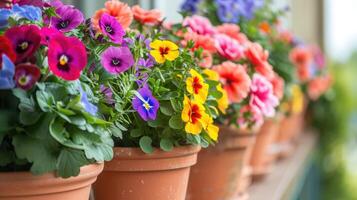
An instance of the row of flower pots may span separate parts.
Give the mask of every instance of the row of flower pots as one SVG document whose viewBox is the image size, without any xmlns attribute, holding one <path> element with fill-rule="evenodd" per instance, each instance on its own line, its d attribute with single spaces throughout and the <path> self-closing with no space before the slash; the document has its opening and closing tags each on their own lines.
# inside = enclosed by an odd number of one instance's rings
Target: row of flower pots
<svg viewBox="0 0 357 200">
<path fill-rule="evenodd" d="M 182 7 L 184 20 L 176 23 L 165 22 L 159 10 L 144 10 L 137 5 L 132 7 L 118 0 L 110 0 L 89 19 L 85 20 L 80 10 L 59 0 L 9 1 L 0 4 L 0 119 L 2 123 L 0 130 L 0 199 L 60 200 L 87 200 L 92 189 L 95 199 L 156 200 L 228 200 L 238 197 L 247 197 L 247 188 L 254 177 L 264 176 L 275 159 L 289 155 L 292 142 L 299 134 L 303 125 L 304 95 L 316 100 L 327 88 L 331 81 L 324 68 L 320 50 L 296 42 L 280 25 L 277 18 L 282 12 L 273 10 L 269 2 L 239 2 L 244 12 L 238 11 L 234 1 L 185 1 Z"/>
</svg>

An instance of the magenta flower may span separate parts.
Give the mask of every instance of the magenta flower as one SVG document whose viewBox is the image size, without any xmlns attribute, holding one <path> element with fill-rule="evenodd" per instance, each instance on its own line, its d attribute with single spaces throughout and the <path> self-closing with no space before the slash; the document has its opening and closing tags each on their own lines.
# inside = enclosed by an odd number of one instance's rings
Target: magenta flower
<svg viewBox="0 0 357 200">
<path fill-rule="evenodd" d="M 137 91 L 138 93 L 134 98 L 132 102 L 133 107 L 144 121 L 155 120 L 157 115 L 157 111 L 159 107 L 159 103 L 157 99 L 152 95 L 152 93 L 147 85 L 144 85 L 142 88 Z"/>
<path fill-rule="evenodd" d="M 121 44 L 123 40 L 123 36 L 125 35 L 125 32 L 123 28 L 119 22 L 112 16 L 106 13 L 104 13 L 101 17 L 99 21 L 99 26 L 103 34 L 107 36 L 115 43 Z"/>
<path fill-rule="evenodd" d="M 78 39 L 74 37 L 66 37 L 63 35 L 57 35 L 51 39 L 49 43 L 48 56 L 48 61 L 50 70 L 57 76 L 64 79 L 69 81 L 78 79 L 80 76 L 82 71 L 85 67 L 87 63 L 87 56 L 86 52 L 85 47 L 82 42 Z"/>
<path fill-rule="evenodd" d="M 35 65 L 31 64 L 20 64 L 16 66 L 15 79 L 17 87 L 27 90 L 31 89 L 34 85 L 39 79 L 41 75 L 40 69 Z"/>
<path fill-rule="evenodd" d="M 242 45 L 236 40 L 224 34 L 218 34 L 215 36 L 216 42 L 215 46 L 219 54 L 223 57 L 230 60 L 237 60 L 243 57 L 244 53 L 244 50 Z"/>
<path fill-rule="evenodd" d="M 183 22 L 183 26 L 187 27 L 189 31 L 194 32 L 200 35 L 204 35 L 213 36 L 217 32 L 213 25 L 211 23 L 207 18 L 197 15 L 194 15 L 190 17 L 186 17 Z"/>
<path fill-rule="evenodd" d="M 57 35 L 61 35 L 61 32 L 54 28 L 44 27 L 42 28 L 41 29 L 41 44 L 44 45 L 48 45 L 51 38 Z"/>
<path fill-rule="evenodd" d="M 66 32 L 70 31 L 74 29 L 84 21 L 84 17 L 80 10 L 77 9 L 72 6 L 68 5 L 62 5 L 56 9 L 56 14 L 57 12 L 58 17 L 51 17 L 50 22 L 50 26 L 59 30 L 59 31 Z"/>
<path fill-rule="evenodd" d="M 118 74 L 127 71 L 130 67 L 134 65 L 134 59 L 128 47 L 113 47 L 113 46 L 108 48 L 102 53 L 101 58 L 101 63 L 106 70 L 108 72 L 112 74 Z"/>
<path fill-rule="evenodd" d="M 255 108 L 259 109 L 262 114 L 267 117 L 273 117 L 275 114 L 275 109 L 279 104 L 279 99 L 274 95 L 273 88 L 272 84 L 263 76 L 257 73 L 253 75 L 253 76 L 251 88 L 251 94 L 250 101 L 249 105 L 255 109 Z"/>
<path fill-rule="evenodd" d="M 9 29 L 5 32 L 5 36 L 12 42 L 13 49 L 14 49 L 17 55 L 15 64 L 16 63 L 20 63 L 25 61 L 31 57 L 36 51 L 39 48 L 41 39 L 40 30 L 37 26 L 33 25 L 23 25 L 21 26 L 16 26 Z"/>
</svg>

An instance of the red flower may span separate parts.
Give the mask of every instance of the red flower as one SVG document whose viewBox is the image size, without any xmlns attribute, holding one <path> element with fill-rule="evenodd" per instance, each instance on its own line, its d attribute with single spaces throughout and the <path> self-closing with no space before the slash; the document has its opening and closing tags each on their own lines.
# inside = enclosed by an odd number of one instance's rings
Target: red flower
<svg viewBox="0 0 357 200">
<path fill-rule="evenodd" d="M 245 52 L 245 55 L 247 58 L 252 64 L 257 72 L 264 76 L 269 80 L 272 80 L 274 76 L 274 74 L 273 67 L 269 64 L 268 60 L 269 56 L 269 52 L 268 51 L 263 49 L 263 48 L 260 44 L 256 43 L 251 43 L 248 47 Z"/>
<path fill-rule="evenodd" d="M 28 90 L 32 88 L 34 84 L 38 81 L 41 75 L 40 70 L 36 65 L 30 64 L 20 64 L 16 66 L 15 78 L 17 87 L 19 87 L 25 90 Z"/>
<path fill-rule="evenodd" d="M 4 36 L 0 36 L 0 70 L 2 67 L 2 54 L 6 54 L 10 59 L 13 62 L 17 61 L 16 60 L 16 54 L 12 47 L 12 43 L 11 42 L 8 38 Z"/>
<path fill-rule="evenodd" d="M 312 55 L 309 49 L 305 47 L 301 47 L 301 46 L 299 47 L 295 47 L 290 53 L 290 59 L 295 65 L 300 66 L 309 66 L 309 64 L 312 60 Z"/>
</svg>

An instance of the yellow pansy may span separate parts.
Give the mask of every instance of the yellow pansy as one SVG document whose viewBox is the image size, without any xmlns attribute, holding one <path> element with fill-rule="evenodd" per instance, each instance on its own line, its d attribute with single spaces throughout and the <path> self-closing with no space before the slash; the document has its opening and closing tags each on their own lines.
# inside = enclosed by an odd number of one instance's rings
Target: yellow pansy
<svg viewBox="0 0 357 200">
<path fill-rule="evenodd" d="M 216 71 L 208 69 L 203 70 L 204 74 L 207 75 L 208 79 L 210 80 L 219 81 L 219 75 Z"/>
<path fill-rule="evenodd" d="M 304 97 L 303 93 L 301 89 L 298 85 L 293 85 L 292 88 L 292 105 L 291 109 L 292 113 L 298 114 L 298 113 L 302 112 L 304 104 Z"/>
<path fill-rule="evenodd" d="M 202 123 L 203 118 L 208 114 L 205 113 L 205 109 L 202 104 L 193 100 L 191 101 L 186 95 L 184 98 L 182 114 L 181 115 L 182 120 L 186 123 L 185 127 L 185 131 L 188 133 L 195 134 L 200 134 L 202 130 L 203 126 Z"/>
<path fill-rule="evenodd" d="M 187 91 L 191 94 L 193 94 L 195 100 L 201 103 L 204 103 L 206 100 L 207 99 L 209 86 L 204 81 L 203 77 L 196 71 L 192 69 L 190 71 L 191 77 L 187 78 L 186 83 L 186 87 Z"/>
<path fill-rule="evenodd" d="M 153 49 L 149 52 L 153 56 L 157 63 L 163 63 L 167 60 L 172 61 L 176 59 L 179 55 L 179 53 L 178 46 L 174 43 L 170 41 L 164 40 L 156 40 L 152 42 L 151 41 L 150 46 Z"/>
<path fill-rule="evenodd" d="M 218 126 L 217 126 L 213 124 L 213 120 L 210 116 L 206 115 L 205 114 L 202 120 L 203 128 L 207 133 L 212 140 L 217 141 L 218 137 L 218 134 L 219 130 Z"/>
<path fill-rule="evenodd" d="M 224 114 L 226 113 L 226 109 L 228 108 L 229 104 L 228 96 L 226 90 L 223 89 L 221 84 L 218 84 L 217 86 L 217 90 L 222 93 L 222 97 L 217 101 L 218 105 L 218 109 Z"/>
</svg>

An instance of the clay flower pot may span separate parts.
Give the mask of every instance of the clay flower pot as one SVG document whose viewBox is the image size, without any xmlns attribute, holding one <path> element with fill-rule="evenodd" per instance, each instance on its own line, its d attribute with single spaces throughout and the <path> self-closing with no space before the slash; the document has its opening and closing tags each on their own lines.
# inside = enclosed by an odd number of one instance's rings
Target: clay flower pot
<svg viewBox="0 0 357 200">
<path fill-rule="evenodd" d="M 138 148 L 114 148 L 114 159 L 106 163 L 103 173 L 99 176 L 97 181 L 94 185 L 95 200 L 181 200 L 185 199 L 189 175 L 190 167 L 196 163 L 197 159 L 197 154 L 200 149 L 200 146 L 185 146 L 174 148 L 171 152 L 167 152 L 157 149 L 151 154 L 146 154 Z"/>
<path fill-rule="evenodd" d="M 256 137 L 256 141 L 253 148 L 251 157 L 250 164 L 251 165 L 253 178 L 258 178 L 258 179 L 269 173 L 271 166 L 273 160 L 271 159 L 272 157 L 272 149 L 274 142 L 279 130 L 280 118 L 276 118 L 278 119 L 267 119 L 262 126 Z"/>
<path fill-rule="evenodd" d="M 239 179 L 242 173 L 244 157 L 247 149 L 247 145 L 253 141 L 252 137 L 243 137 L 238 133 L 237 129 L 233 129 L 228 127 L 220 127 L 220 138 L 218 143 L 216 146 L 204 149 L 198 154 L 198 160 L 196 165 L 192 167 L 191 171 L 187 197 L 186 200 L 226 200 L 234 198 L 238 195 L 239 183 Z"/>
<path fill-rule="evenodd" d="M 28 172 L 18 172 L 0 173 L 0 200 L 73 200 L 88 200 L 90 192 L 91 184 L 95 182 L 98 175 L 103 169 L 103 164 L 93 164 L 81 168 L 80 174 L 77 177 L 73 177 L 66 179 L 56 177 L 54 173 L 39 176 L 35 176 Z"/>
</svg>

